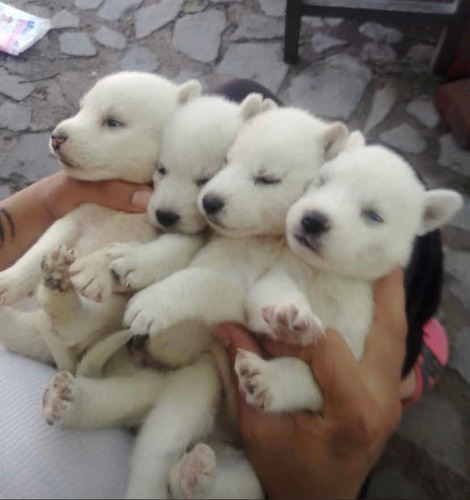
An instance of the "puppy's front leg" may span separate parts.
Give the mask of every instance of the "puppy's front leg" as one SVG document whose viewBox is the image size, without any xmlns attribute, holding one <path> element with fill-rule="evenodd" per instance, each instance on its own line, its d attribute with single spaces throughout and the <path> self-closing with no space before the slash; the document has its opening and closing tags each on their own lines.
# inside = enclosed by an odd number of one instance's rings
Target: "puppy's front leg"
<svg viewBox="0 0 470 500">
<path fill-rule="evenodd" d="M 177 271 L 187 267 L 193 257 L 203 244 L 203 237 L 199 235 L 188 235 L 164 234 L 152 242 L 144 244 L 132 244 L 118 243 L 111 245 L 108 249 L 107 254 L 110 259 L 110 268 L 118 277 L 123 286 L 132 290 L 140 290 L 171 275 Z"/>
<path fill-rule="evenodd" d="M 319 411 L 323 405 L 323 397 L 320 389 L 315 381 L 307 364 L 297 358 L 278 358 L 267 361 L 249 351 L 239 350 L 235 363 L 235 371 L 238 377 L 240 388 L 245 395 L 247 402 L 263 411 L 272 412 L 297 411 L 302 410 Z"/>
<path fill-rule="evenodd" d="M 228 280 L 221 274 L 211 270 L 199 268 L 188 268 L 174 274 L 168 278 L 145 289 L 134 296 L 129 303 L 124 318 L 124 323 L 130 326 L 131 331 L 136 335 L 147 334 L 154 335 L 180 322 L 188 320 L 198 320 L 207 325 L 211 325 L 225 321 L 243 322 L 244 318 L 244 292 L 241 286 Z"/>
<path fill-rule="evenodd" d="M 290 343 L 306 345 L 312 343 L 319 337 L 324 336 L 324 330 L 321 320 L 313 313 L 306 297 L 300 290 L 297 285 L 287 273 L 278 269 L 274 268 L 254 285 L 247 296 L 246 305 L 248 328 L 255 333 L 262 334 Z"/>
<path fill-rule="evenodd" d="M 95 302 L 100 302 L 114 292 L 119 285 L 109 269 L 109 259 L 106 249 L 102 249 L 80 258 L 71 264 L 70 269 L 71 282 L 81 295 Z"/>
<path fill-rule="evenodd" d="M 49 253 L 56 247 L 61 244 L 71 246 L 75 243 L 80 233 L 80 224 L 77 215 L 73 212 L 68 215 L 56 221 L 30 249 L 12 266 L 6 270 L 0 273 L 0 304 L 5 305 L 10 305 L 18 300 L 27 296 L 35 290 L 40 278 L 41 270 L 41 261 L 44 255 Z"/>
<path fill-rule="evenodd" d="M 74 258 L 73 252 L 69 251 L 64 246 L 60 246 L 42 259 L 42 280 L 38 289 L 37 298 L 39 303 L 50 319 L 50 328 L 51 334 L 46 339 L 51 341 L 51 348 L 55 340 L 63 346 L 72 346 L 86 340 L 92 335 L 96 338 L 102 333 L 112 331 L 120 326 L 122 318 L 122 310 L 125 298 L 117 295 L 113 295 L 107 298 L 103 304 L 91 301 L 79 295 L 71 283 L 69 270 Z M 61 366 L 61 368 L 73 371 L 74 367 Z M 47 334 L 48 330 L 42 332 Z"/>
</svg>

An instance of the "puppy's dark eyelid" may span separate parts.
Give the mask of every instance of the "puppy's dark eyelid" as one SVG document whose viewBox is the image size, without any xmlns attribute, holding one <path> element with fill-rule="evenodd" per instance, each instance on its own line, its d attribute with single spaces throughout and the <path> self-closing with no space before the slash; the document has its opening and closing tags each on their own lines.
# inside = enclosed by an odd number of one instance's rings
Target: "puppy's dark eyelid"
<svg viewBox="0 0 470 500">
<path fill-rule="evenodd" d="M 124 124 L 121 122 L 113 118 L 106 118 L 103 123 L 103 124 L 109 128 L 118 128 L 123 126 Z"/>
<path fill-rule="evenodd" d="M 362 210 L 362 216 L 370 222 L 379 224 L 384 222 L 383 218 L 379 215 L 377 211 L 373 209 L 366 209 Z"/>
<path fill-rule="evenodd" d="M 202 177 L 204 178 L 197 179 L 195 182 L 195 184 L 199 187 L 200 187 L 206 184 L 210 179 L 210 177 Z"/>
<path fill-rule="evenodd" d="M 260 185 L 273 185 L 278 184 L 282 181 L 280 180 L 282 179 L 267 175 L 259 175 L 254 178 L 254 180 L 255 184 Z"/>
<path fill-rule="evenodd" d="M 157 171 L 162 175 L 166 175 L 167 171 L 167 169 L 163 166 L 159 166 L 158 168 L 157 166 Z"/>
</svg>

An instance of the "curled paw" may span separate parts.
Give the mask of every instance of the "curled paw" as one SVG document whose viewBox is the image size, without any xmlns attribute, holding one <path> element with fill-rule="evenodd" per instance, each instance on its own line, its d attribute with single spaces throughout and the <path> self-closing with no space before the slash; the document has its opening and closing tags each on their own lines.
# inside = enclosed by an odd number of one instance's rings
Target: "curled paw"
<svg viewBox="0 0 470 500">
<path fill-rule="evenodd" d="M 106 262 L 92 257 L 83 257 L 74 263 L 70 269 L 71 281 L 75 288 L 85 297 L 96 302 L 100 302 L 112 293 L 114 282 L 113 277 L 106 266 Z"/>
<path fill-rule="evenodd" d="M 181 460 L 171 469 L 169 479 L 170 489 L 174 497 L 186 499 L 205 498 L 205 493 L 213 483 L 216 470 L 216 460 L 214 451 L 207 445 L 203 443 L 199 443 L 194 446 L 190 452 L 185 454 Z"/>
<path fill-rule="evenodd" d="M 239 385 L 240 390 L 243 392 L 248 403 L 262 410 L 268 410 L 272 405 L 272 392 L 270 386 L 270 377 L 268 363 L 257 355 L 245 350 L 239 349 L 235 361 L 235 371 L 238 377 Z"/>
<path fill-rule="evenodd" d="M 46 288 L 53 290 L 63 291 L 67 290 L 70 285 L 69 268 L 75 259 L 73 250 L 69 250 L 64 246 L 59 246 L 50 253 L 44 256 L 41 262 L 41 267 L 43 278 L 43 282 Z"/>
<path fill-rule="evenodd" d="M 311 311 L 309 307 L 302 307 L 292 304 L 283 304 L 275 306 L 265 306 L 262 310 L 262 316 L 264 320 L 269 326 L 277 338 L 288 343 L 306 345 L 311 343 L 315 343 L 316 339 L 325 335 L 324 327 L 320 319 Z"/>
<path fill-rule="evenodd" d="M 123 323 L 130 328 L 134 335 L 144 335 L 146 334 L 155 335 L 172 325 L 168 317 L 163 311 L 165 310 L 158 298 L 152 294 L 152 290 L 148 288 L 136 294 L 128 303 L 124 317 Z"/>
<path fill-rule="evenodd" d="M 139 252 L 140 245 L 136 244 L 115 243 L 108 248 L 107 255 L 110 261 L 109 268 L 120 281 L 121 285 L 131 290 L 139 290 L 150 284 L 148 274 L 142 266 L 142 259 Z"/>
<path fill-rule="evenodd" d="M 60 425 L 66 422 L 72 413 L 76 399 L 75 380 L 72 374 L 65 372 L 58 372 L 53 378 L 44 391 L 42 403 L 42 413 L 46 421 L 50 425 Z"/>
</svg>

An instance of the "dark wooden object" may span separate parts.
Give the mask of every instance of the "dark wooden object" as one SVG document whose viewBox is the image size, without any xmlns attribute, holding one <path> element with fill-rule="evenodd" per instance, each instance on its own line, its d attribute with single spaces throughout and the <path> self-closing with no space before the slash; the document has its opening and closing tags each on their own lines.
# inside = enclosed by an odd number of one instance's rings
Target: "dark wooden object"
<svg viewBox="0 0 470 500">
<path fill-rule="evenodd" d="M 453 0 L 445 2 L 409 0 L 287 0 L 285 24 L 284 55 L 285 62 L 292 64 L 298 62 L 298 50 L 301 21 L 302 16 L 337 17 L 352 19 L 366 20 L 386 23 L 406 19 L 414 19 L 417 23 L 422 22 L 429 23 L 434 22 L 444 26 L 435 53 L 432 68 L 437 74 L 445 74 L 451 63 L 466 23 L 470 16 L 470 0 Z"/>
</svg>

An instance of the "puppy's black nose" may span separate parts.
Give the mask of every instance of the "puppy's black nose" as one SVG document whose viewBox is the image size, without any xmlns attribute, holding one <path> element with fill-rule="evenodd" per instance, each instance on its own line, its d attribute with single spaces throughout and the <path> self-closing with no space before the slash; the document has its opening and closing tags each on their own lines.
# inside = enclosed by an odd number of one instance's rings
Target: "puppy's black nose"
<svg viewBox="0 0 470 500">
<path fill-rule="evenodd" d="M 212 195 L 205 195 L 202 200 L 203 208 L 207 215 L 213 215 L 220 211 L 224 206 L 224 201 L 216 196 Z"/>
<path fill-rule="evenodd" d="M 175 224 L 180 218 L 180 216 L 174 212 L 170 211 L 160 210 L 156 210 L 156 217 L 158 221 L 161 225 L 165 227 L 169 227 Z"/>
<path fill-rule="evenodd" d="M 322 213 L 316 210 L 312 210 L 305 213 L 301 220 L 302 226 L 306 233 L 312 235 L 318 235 L 327 231 L 330 229 L 330 222 L 328 218 Z"/>
<path fill-rule="evenodd" d="M 54 150 L 55 151 L 57 151 L 63 143 L 65 143 L 68 137 L 62 134 L 53 134 L 51 137 L 51 143 Z"/>
</svg>

